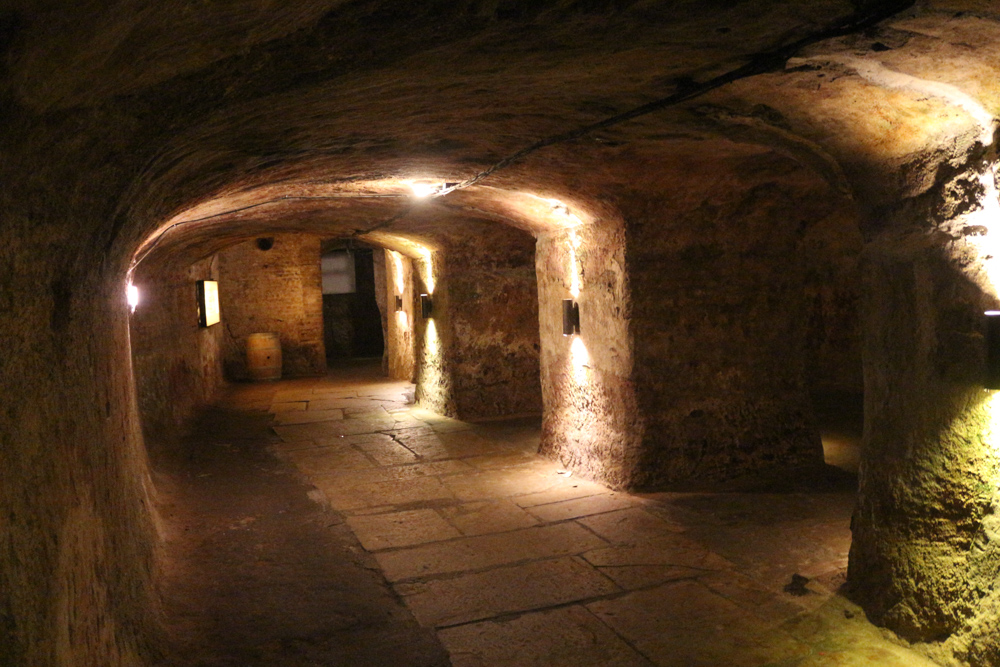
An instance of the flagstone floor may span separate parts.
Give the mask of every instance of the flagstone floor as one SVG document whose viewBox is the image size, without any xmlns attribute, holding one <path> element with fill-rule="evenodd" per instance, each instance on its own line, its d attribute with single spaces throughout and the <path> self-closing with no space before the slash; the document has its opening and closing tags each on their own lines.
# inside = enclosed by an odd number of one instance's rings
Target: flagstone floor
<svg viewBox="0 0 1000 667">
<path fill-rule="evenodd" d="M 687 492 L 637 495 L 618 493 L 578 477 L 537 454 L 540 420 L 522 419 L 470 424 L 435 414 L 412 405 L 412 384 L 381 379 L 376 365 L 348 366 L 320 379 L 233 386 L 220 402 L 221 408 L 270 418 L 274 436 L 262 440 L 273 454 L 296 470 L 314 502 L 343 520 L 369 568 L 387 584 L 422 630 L 436 636 L 454 666 L 620 666 L 713 667 L 870 665 L 912 667 L 932 664 L 870 624 L 861 610 L 836 592 L 845 579 L 855 479 L 831 468 L 821 476 L 733 489 L 726 493 Z M 809 580 L 799 587 L 790 584 L 794 574 Z"/>
</svg>

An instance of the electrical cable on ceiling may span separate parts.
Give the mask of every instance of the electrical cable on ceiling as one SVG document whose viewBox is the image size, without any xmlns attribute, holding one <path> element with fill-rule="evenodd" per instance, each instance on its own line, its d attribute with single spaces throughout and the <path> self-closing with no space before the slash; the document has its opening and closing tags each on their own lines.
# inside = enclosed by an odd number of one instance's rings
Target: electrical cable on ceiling
<svg viewBox="0 0 1000 667">
<path fill-rule="evenodd" d="M 691 100 L 718 88 L 741 79 L 782 70 L 786 62 L 804 48 L 822 41 L 862 31 L 914 6 L 916 0 L 896 0 L 874 11 L 860 11 L 819 32 L 813 33 L 791 43 L 772 50 L 755 54 L 744 65 L 702 83 L 689 83 L 669 96 L 655 100 L 626 111 L 557 135 L 546 137 L 495 163 L 487 169 L 468 179 L 442 188 L 435 196 L 439 196 L 474 185 L 512 164 L 543 148 L 577 139 L 598 130 L 608 128 L 651 113 Z"/>
<path fill-rule="evenodd" d="M 743 65 L 702 83 L 692 83 L 682 86 L 672 94 L 590 124 L 544 138 L 502 159 L 472 177 L 456 183 L 449 183 L 429 196 L 435 198 L 475 185 L 501 170 L 544 148 L 578 139 L 598 130 L 605 129 L 689 101 L 730 83 L 743 79 L 784 69 L 786 62 L 804 48 L 825 40 L 860 32 L 914 6 L 916 0 L 898 0 L 878 5 L 874 9 L 856 12 L 829 27 L 772 50 L 755 54 Z M 192 220 L 181 221 L 164 229 L 157 237 L 131 265 L 130 274 L 138 265 L 158 244 L 165 234 L 178 226 L 204 221 L 284 201 L 313 200 L 328 200 L 344 198 L 404 198 L 408 195 L 389 193 L 342 193 L 331 195 L 299 196 L 285 196 Z M 350 237 L 357 237 L 386 227 L 406 216 L 413 208 L 409 206 L 398 213 L 366 229 L 355 230 Z"/>
</svg>

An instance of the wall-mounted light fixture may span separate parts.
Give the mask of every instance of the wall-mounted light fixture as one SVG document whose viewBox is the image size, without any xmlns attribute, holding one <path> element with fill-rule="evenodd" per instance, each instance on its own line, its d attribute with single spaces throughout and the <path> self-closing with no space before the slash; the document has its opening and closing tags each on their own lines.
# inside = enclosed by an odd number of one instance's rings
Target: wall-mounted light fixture
<svg viewBox="0 0 1000 667">
<path fill-rule="evenodd" d="M 126 299 L 132 313 L 134 313 L 140 301 L 139 290 L 134 284 L 128 283 L 126 290 Z"/>
<path fill-rule="evenodd" d="M 403 300 L 401 295 L 395 295 L 395 312 L 399 312 L 403 310 Z"/>
<path fill-rule="evenodd" d="M 220 311 L 218 285 L 217 281 L 203 280 L 197 281 L 197 295 L 199 322 L 199 327 L 208 327 L 218 323 L 220 320 Z"/>
<path fill-rule="evenodd" d="M 439 193 L 442 188 L 442 184 L 425 181 L 415 181 L 410 183 L 410 186 L 414 196 L 418 198 L 427 198 Z"/>
<path fill-rule="evenodd" d="M 1000 311 L 986 311 L 984 314 L 986 322 L 986 369 L 984 386 L 988 389 L 1000 389 Z"/>
<path fill-rule="evenodd" d="M 571 299 L 564 299 L 562 302 L 563 326 L 563 336 L 570 336 L 576 334 L 580 334 L 580 311 L 579 304 Z"/>
<path fill-rule="evenodd" d="M 428 294 L 420 294 L 421 314 L 424 319 L 431 319 L 433 316 L 433 304 L 432 297 Z"/>
</svg>

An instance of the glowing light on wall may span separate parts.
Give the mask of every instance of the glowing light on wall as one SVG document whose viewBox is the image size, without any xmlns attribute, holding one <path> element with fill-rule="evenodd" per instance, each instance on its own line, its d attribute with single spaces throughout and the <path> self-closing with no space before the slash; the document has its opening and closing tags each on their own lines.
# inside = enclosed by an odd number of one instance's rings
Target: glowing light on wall
<svg viewBox="0 0 1000 667">
<path fill-rule="evenodd" d="M 978 244 L 981 258 L 984 263 L 984 269 L 986 277 L 995 296 L 1000 290 L 1000 194 L 996 186 L 996 166 L 979 176 L 983 194 L 981 201 L 982 208 L 969 214 L 963 222 L 970 227 L 979 227 L 986 231 L 982 236 L 965 236 L 969 242 Z"/>
<path fill-rule="evenodd" d="M 394 251 L 390 251 L 390 255 L 392 259 L 394 269 L 394 273 L 393 277 L 397 293 L 402 293 L 404 290 L 404 282 L 402 256 L 398 253 Z"/>
<path fill-rule="evenodd" d="M 432 253 L 429 249 L 421 247 L 420 250 L 423 260 L 425 271 L 424 281 L 428 291 L 428 294 L 433 295 L 435 287 L 435 279 L 434 275 Z"/>
<path fill-rule="evenodd" d="M 564 226 L 571 227 L 575 227 L 583 224 L 582 220 L 575 214 L 570 211 L 569 206 L 557 199 L 546 198 L 545 200 L 552 208 L 553 212 L 564 219 L 562 222 Z"/>
<path fill-rule="evenodd" d="M 132 313 L 134 313 L 140 301 L 140 296 L 138 288 L 134 285 L 128 282 L 126 290 L 126 299 Z"/>
<path fill-rule="evenodd" d="M 583 339 L 577 336 L 573 340 L 570 350 L 570 363 L 574 382 L 578 385 L 586 385 L 588 380 L 590 357 Z"/>
<path fill-rule="evenodd" d="M 433 358 L 437 358 L 440 353 L 440 339 L 436 330 L 436 326 L 434 320 L 429 320 L 425 332 L 425 350 L 427 355 Z"/>
<path fill-rule="evenodd" d="M 578 298 L 580 294 L 580 280 L 577 253 L 581 243 L 579 236 L 575 230 L 569 231 L 569 261 L 570 283 L 570 292 L 574 298 Z"/>
<path fill-rule="evenodd" d="M 434 183 L 429 181 L 422 180 L 418 181 L 412 181 L 409 184 L 414 196 L 418 198 L 427 198 L 437 194 L 442 190 L 443 186 L 439 183 Z"/>
<path fill-rule="evenodd" d="M 983 442 L 987 444 L 994 455 L 1000 454 L 1000 392 L 993 391 L 988 393 L 984 401 L 983 406 L 986 412 L 987 418 L 984 432 L 982 434 Z"/>
</svg>

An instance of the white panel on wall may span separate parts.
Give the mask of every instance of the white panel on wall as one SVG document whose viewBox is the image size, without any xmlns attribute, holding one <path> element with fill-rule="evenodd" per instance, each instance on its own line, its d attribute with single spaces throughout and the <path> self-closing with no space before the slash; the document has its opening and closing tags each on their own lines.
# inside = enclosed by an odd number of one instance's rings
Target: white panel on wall
<svg viewBox="0 0 1000 667">
<path fill-rule="evenodd" d="M 322 256 L 322 294 L 339 294 L 352 293 L 356 292 L 354 255 L 345 250 L 336 250 Z"/>
</svg>

